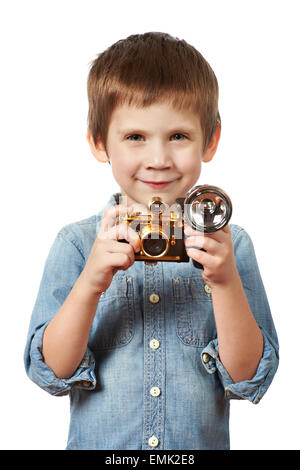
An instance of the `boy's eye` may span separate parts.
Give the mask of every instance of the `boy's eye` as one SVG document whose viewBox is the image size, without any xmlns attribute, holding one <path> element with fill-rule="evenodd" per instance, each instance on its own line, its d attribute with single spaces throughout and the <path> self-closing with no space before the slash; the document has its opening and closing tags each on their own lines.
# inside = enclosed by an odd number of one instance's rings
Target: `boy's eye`
<svg viewBox="0 0 300 470">
<path fill-rule="evenodd" d="M 127 136 L 126 140 L 127 139 L 128 140 L 135 141 L 139 141 L 143 139 L 143 137 L 139 134 L 134 134 Z"/>
<path fill-rule="evenodd" d="M 172 141 L 173 140 L 182 140 L 186 139 L 186 136 L 185 135 L 180 133 L 177 133 L 171 136 Z"/>
</svg>

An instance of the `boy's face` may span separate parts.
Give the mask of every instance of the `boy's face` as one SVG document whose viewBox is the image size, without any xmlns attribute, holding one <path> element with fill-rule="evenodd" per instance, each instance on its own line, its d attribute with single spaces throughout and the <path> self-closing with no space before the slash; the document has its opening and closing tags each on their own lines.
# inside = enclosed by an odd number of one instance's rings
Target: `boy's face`
<svg viewBox="0 0 300 470">
<path fill-rule="evenodd" d="M 116 108 L 112 115 L 108 131 L 106 150 L 100 140 L 95 147 L 88 134 L 88 139 L 94 156 L 101 162 L 110 161 L 114 177 L 121 189 L 122 196 L 127 196 L 123 200 L 127 205 L 142 204 L 147 206 L 153 196 L 160 196 L 162 200 L 170 206 L 175 202 L 176 198 L 185 196 L 188 190 L 195 185 L 200 175 L 202 161 L 208 161 L 212 159 L 217 147 L 220 133 L 220 129 L 217 130 L 207 150 L 203 154 L 203 136 L 198 115 L 190 110 L 179 111 L 166 103 L 159 103 L 143 108 L 125 105 Z"/>
</svg>

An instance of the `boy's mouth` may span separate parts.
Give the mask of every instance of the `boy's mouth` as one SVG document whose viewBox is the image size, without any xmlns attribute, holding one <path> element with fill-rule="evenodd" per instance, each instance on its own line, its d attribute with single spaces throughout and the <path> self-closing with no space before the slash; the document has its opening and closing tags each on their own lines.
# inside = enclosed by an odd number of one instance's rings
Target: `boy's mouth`
<svg viewBox="0 0 300 470">
<path fill-rule="evenodd" d="M 139 180 L 143 183 L 149 186 L 154 189 L 162 189 L 166 187 L 175 181 L 176 180 L 166 181 L 155 182 L 153 181 L 147 181 Z"/>
</svg>

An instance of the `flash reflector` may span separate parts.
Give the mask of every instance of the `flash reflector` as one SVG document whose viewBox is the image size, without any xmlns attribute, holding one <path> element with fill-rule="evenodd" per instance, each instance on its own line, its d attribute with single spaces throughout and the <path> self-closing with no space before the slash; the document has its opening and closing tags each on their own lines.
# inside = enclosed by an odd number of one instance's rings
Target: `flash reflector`
<svg viewBox="0 0 300 470">
<path fill-rule="evenodd" d="M 230 199 L 226 193 L 221 189 L 215 186 L 205 185 L 196 186 L 187 193 L 184 203 L 184 210 L 187 221 L 191 225 L 193 229 L 206 233 L 210 233 L 218 231 L 226 225 L 230 219 L 232 214 L 232 204 Z"/>
</svg>

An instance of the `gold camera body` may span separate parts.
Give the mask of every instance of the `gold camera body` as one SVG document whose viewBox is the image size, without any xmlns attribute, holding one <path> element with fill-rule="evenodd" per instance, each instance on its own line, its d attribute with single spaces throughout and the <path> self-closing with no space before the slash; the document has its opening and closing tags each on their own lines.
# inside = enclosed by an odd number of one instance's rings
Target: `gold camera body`
<svg viewBox="0 0 300 470">
<path fill-rule="evenodd" d="M 157 196 L 153 197 L 149 204 L 150 214 L 144 214 L 137 212 L 133 214 L 120 217 L 118 223 L 126 223 L 139 234 L 141 241 L 141 249 L 139 253 L 135 253 L 135 260 L 152 262 L 159 261 L 184 262 L 189 262 L 189 258 L 185 250 L 184 237 L 184 224 L 187 223 L 194 229 L 206 233 L 210 233 L 219 230 L 227 224 L 232 214 L 232 205 L 230 199 L 226 193 L 216 186 L 203 185 L 192 188 L 187 194 L 185 198 L 177 198 L 175 204 L 170 208 Z M 193 261 L 195 266 L 200 268 L 203 266 Z M 126 240 L 119 240 L 125 243 Z"/>
<path fill-rule="evenodd" d="M 153 197 L 150 203 L 150 214 L 143 214 L 139 212 L 121 217 L 119 223 L 125 222 L 139 234 L 141 241 L 141 249 L 139 253 L 135 253 L 135 260 L 148 261 L 162 261 L 185 262 L 189 261 L 184 244 L 184 222 L 180 205 L 174 210 L 168 211 L 165 206 L 160 197 Z"/>
</svg>

